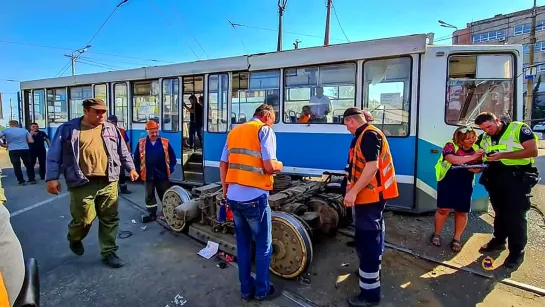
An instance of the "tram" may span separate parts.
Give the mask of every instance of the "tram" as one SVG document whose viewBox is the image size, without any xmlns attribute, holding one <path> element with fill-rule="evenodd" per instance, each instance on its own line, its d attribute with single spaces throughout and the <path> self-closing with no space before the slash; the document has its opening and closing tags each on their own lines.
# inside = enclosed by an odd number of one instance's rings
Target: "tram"
<svg viewBox="0 0 545 307">
<path fill-rule="evenodd" d="M 152 118 L 161 125 L 160 135 L 169 139 L 176 152 L 178 164 L 171 180 L 183 186 L 206 187 L 219 181 L 219 161 L 229 130 L 251 118 L 256 107 L 262 103 L 271 104 L 276 112 L 277 157 L 284 163 L 283 175 L 296 179 L 342 173 L 347 160 L 347 150 L 352 137 L 343 125 L 342 116 L 345 109 L 354 106 L 369 110 L 374 116 L 374 124 L 388 136 L 401 196 L 387 204 L 390 209 L 420 213 L 436 209 L 436 183 L 434 167 L 445 141 L 449 141 L 458 125 L 470 125 L 479 112 L 488 111 L 513 120 L 521 120 L 523 113 L 522 45 L 429 45 L 427 33 L 381 39 L 192 62 L 21 82 L 21 116 L 26 126 L 35 121 L 52 136 L 61 124 L 82 114 L 81 102 L 88 97 L 102 98 L 109 106 L 109 113 L 118 116 L 119 125 L 127 130 L 133 153 L 139 138 L 145 136 L 144 124 Z M 185 107 L 191 95 L 204 98 L 203 141 L 195 150 L 184 147 L 190 124 L 190 115 Z M 180 191 L 173 206 L 169 207 L 170 225 L 184 228 L 187 217 L 197 218 L 198 213 L 184 214 L 180 223 L 174 209 L 193 196 Z M 473 211 L 487 210 L 488 199 L 483 188 L 477 184 L 473 196 Z M 305 108 L 310 108 L 317 118 L 305 123 L 298 122 Z M 301 214 L 298 219 L 284 218 L 290 224 L 301 222 Z M 301 206 L 289 206 L 289 210 L 299 210 Z M 338 215 L 343 215 L 341 208 L 336 208 Z M 298 271 L 283 275 L 296 276 Z M 308 233 L 314 231 L 305 224 Z"/>
</svg>

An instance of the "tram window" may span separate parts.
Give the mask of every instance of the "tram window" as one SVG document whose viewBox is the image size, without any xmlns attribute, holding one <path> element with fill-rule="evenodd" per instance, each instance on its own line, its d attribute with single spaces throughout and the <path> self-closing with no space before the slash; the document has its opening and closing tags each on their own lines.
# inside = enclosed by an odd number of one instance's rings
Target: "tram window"
<svg viewBox="0 0 545 307">
<path fill-rule="evenodd" d="M 82 102 L 86 99 L 93 98 L 93 92 L 91 86 L 87 86 L 83 87 L 74 87 L 69 89 L 70 111 L 70 119 L 77 118 L 83 116 L 83 111 Z"/>
<path fill-rule="evenodd" d="M 211 132 L 222 133 L 227 131 L 228 123 L 228 91 L 229 81 L 228 74 L 214 74 L 209 76 L 208 81 L 208 110 L 207 114 L 208 122 L 208 131 Z"/>
<path fill-rule="evenodd" d="M 457 55 L 449 57 L 445 118 L 445 122 L 450 125 L 467 125 L 474 126 L 474 120 L 480 112 L 492 112 L 501 119 L 510 120 L 514 119 L 514 95 L 515 77 L 513 73 L 513 59 L 511 55 L 505 54 Z"/>
<path fill-rule="evenodd" d="M 37 123 L 42 129 L 46 126 L 45 115 L 45 108 L 46 104 L 45 97 L 45 90 L 34 90 L 33 93 L 33 112 L 31 115 L 32 121 Z"/>
<path fill-rule="evenodd" d="M 128 130 L 128 120 L 127 85 L 124 83 L 115 83 L 114 86 L 114 110 L 113 114 L 117 116 L 118 122 L 118 126 Z"/>
<path fill-rule="evenodd" d="M 379 60 L 372 60 L 364 62 L 364 66 L 363 70 L 364 76 L 364 107 L 372 113 L 374 118 L 373 124 L 382 130 L 386 135 L 404 137 L 409 135 L 410 102 L 411 74 L 412 59 L 408 57 Z"/>
<path fill-rule="evenodd" d="M 189 122 L 194 121 L 194 113 L 192 113 L 188 110 L 192 107 L 189 97 L 194 94 L 198 98 L 203 96 L 204 88 L 204 76 L 191 76 L 189 77 L 183 77 L 183 99 L 182 101 L 185 106 L 182 111 L 183 119 L 183 125 L 184 137 L 189 137 Z"/>
<path fill-rule="evenodd" d="M 179 131 L 179 112 L 178 108 L 179 100 L 179 81 L 176 77 L 176 79 L 163 79 L 163 98 L 162 121 L 162 130 L 167 131 L 175 132 Z"/>
<path fill-rule="evenodd" d="M 306 124 L 319 123 L 327 123 L 342 124 L 342 115 L 347 108 L 355 106 L 356 65 L 352 63 L 338 64 L 286 69 L 285 74 L 284 119 L 284 123 L 302 123 Z"/>
<path fill-rule="evenodd" d="M 160 88 L 158 79 L 153 81 L 140 81 L 132 83 L 133 95 L 133 111 L 132 120 L 136 123 L 145 123 L 149 120 L 154 120 L 159 122 L 159 92 Z"/>
<path fill-rule="evenodd" d="M 48 119 L 48 123 L 64 123 L 68 121 L 68 106 L 66 88 L 60 88 L 58 89 L 48 89 L 47 92 Z"/>
<path fill-rule="evenodd" d="M 98 84 L 94 86 L 94 98 L 97 98 L 102 99 L 108 106 L 107 95 L 107 85 L 105 84 Z"/>
<path fill-rule="evenodd" d="M 233 73 L 232 82 L 232 100 L 231 119 L 232 123 L 243 123 L 251 119 L 257 107 L 264 103 L 271 105 L 277 115 L 275 124 L 279 122 L 279 95 L 280 71 L 265 71 L 263 72 L 249 72 Z"/>
</svg>

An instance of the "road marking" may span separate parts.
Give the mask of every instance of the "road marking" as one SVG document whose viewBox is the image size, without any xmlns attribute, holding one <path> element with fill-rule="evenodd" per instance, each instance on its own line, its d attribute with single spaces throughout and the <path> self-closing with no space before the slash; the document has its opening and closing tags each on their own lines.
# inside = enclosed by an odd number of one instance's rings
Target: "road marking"
<svg viewBox="0 0 545 307">
<path fill-rule="evenodd" d="M 22 209 L 14 212 L 10 214 L 10 217 L 14 217 L 18 215 L 28 211 L 35 208 L 39 207 L 46 204 L 59 199 L 68 195 L 68 193 L 64 193 L 51 198 L 45 200 L 28 207 Z"/>
</svg>

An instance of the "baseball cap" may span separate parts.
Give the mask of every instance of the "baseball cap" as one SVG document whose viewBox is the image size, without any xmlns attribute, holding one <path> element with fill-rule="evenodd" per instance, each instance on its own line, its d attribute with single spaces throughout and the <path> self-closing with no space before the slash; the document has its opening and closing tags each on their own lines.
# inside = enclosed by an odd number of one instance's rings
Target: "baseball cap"
<svg viewBox="0 0 545 307">
<path fill-rule="evenodd" d="M 353 107 L 346 109 L 344 113 L 343 114 L 343 118 L 346 117 L 359 114 L 364 114 L 362 110 L 356 107 Z"/>
<path fill-rule="evenodd" d="M 92 108 L 96 110 L 107 110 L 107 107 L 103 100 L 98 98 L 91 98 L 83 101 L 82 106 L 85 108 Z"/>
</svg>

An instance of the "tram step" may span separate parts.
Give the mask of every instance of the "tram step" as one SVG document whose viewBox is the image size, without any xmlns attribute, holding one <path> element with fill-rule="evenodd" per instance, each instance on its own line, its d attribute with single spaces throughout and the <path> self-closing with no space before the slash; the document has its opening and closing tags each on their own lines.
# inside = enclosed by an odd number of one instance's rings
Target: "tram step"
<svg viewBox="0 0 545 307">
<path fill-rule="evenodd" d="M 202 173 L 203 167 L 202 169 L 202 164 L 199 162 L 188 162 L 184 167 L 185 170 L 188 171 L 193 172 L 197 172 Z"/>
<path fill-rule="evenodd" d="M 184 171 L 184 181 L 201 182 L 203 182 L 204 177 L 202 172 L 186 171 Z"/>
<path fill-rule="evenodd" d="M 188 162 L 193 162 L 202 163 L 202 152 L 193 152 L 189 154 L 191 155 L 190 156 Z"/>
</svg>

